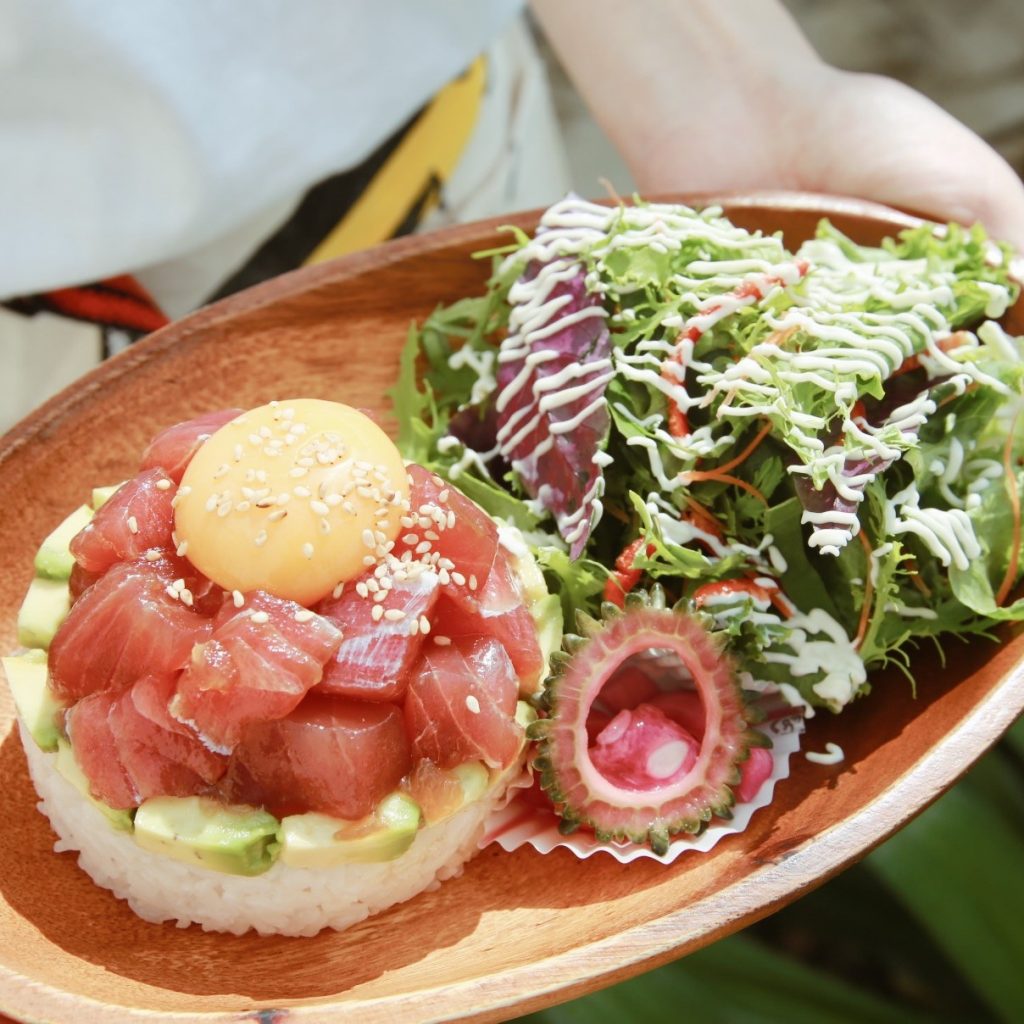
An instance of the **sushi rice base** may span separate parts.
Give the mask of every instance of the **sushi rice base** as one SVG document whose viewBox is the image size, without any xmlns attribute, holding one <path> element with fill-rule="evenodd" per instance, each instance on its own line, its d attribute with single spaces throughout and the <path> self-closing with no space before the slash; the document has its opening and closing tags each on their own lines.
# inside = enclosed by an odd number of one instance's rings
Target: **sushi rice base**
<svg viewBox="0 0 1024 1024">
<path fill-rule="evenodd" d="M 328 927 L 340 931 L 461 873 L 463 866 L 476 852 L 489 815 L 504 803 L 509 783 L 520 773 L 522 758 L 492 784 L 484 796 L 443 821 L 421 828 L 409 849 L 397 859 L 383 862 L 342 864 L 331 868 L 297 868 L 277 861 L 264 874 L 249 877 L 226 874 L 149 852 L 138 846 L 130 834 L 113 829 L 103 814 L 56 769 L 56 754 L 41 751 L 19 719 L 19 727 L 32 781 L 40 798 L 38 806 L 60 838 L 54 845 L 55 852 L 79 852 L 78 865 L 98 884 L 128 902 L 135 913 L 151 923 L 174 921 L 179 928 L 198 923 L 204 930 L 242 934 L 251 928 L 264 935 L 311 936 Z"/>
</svg>

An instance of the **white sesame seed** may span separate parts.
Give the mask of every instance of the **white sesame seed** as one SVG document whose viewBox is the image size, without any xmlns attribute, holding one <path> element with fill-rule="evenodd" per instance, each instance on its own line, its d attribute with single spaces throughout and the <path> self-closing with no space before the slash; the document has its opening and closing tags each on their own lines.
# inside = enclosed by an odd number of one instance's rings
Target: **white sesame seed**
<svg viewBox="0 0 1024 1024">
<path fill-rule="evenodd" d="M 431 628 L 429 620 L 424 614 L 419 617 L 419 627 L 421 632 L 425 635 L 429 633 Z"/>
<path fill-rule="evenodd" d="M 343 582 L 336 585 L 332 591 L 332 596 L 335 600 L 341 597 L 344 591 L 345 582 Z"/>
<path fill-rule="evenodd" d="M 152 548 L 147 550 L 145 557 L 147 561 L 153 562 L 157 560 L 161 557 L 160 550 L 156 548 Z"/>
<path fill-rule="evenodd" d="M 371 616 L 374 622 L 380 621 L 384 614 L 383 606 L 379 604 L 375 604 L 372 609 Z"/>
<path fill-rule="evenodd" d="M 280 506 L 287 504 L 291 499 L 291 494 L 288 492 L 283 492 L 278 495 L 276 499 L 276 503 Z"/>
<path fill-rule="evenodd" d="M 311 491 L 304 486 L 300 485 L 293 488 L 293 492 L 296 497 L 305 498 L 311 498 Z"/>
<path fill-rule="evenodd" d="M 248 439 L 249 443 L 255 446 L 261 445 L 262 441 L 258 434 L 253 434 L 248 435 Z"/>
<path fill-rule="evenodd" d="M 209 513 L 214 511 L 217 507 L 219 496 L 215 493 L 208 498 L 205 504 L 205 511 Z"/>
<path fill-rule="evenodd" d="M 419 555 L 424 554 L 430 551 L 432 547 L 431 542 L 425 540 L 416 545 L 415 554 Z"/>
<path fill-rule="evenodd" d="M 438 497 L 439 503 L 446 503 L 449 497 L 449 490 L 446 488 L 439 493 Z"/>
<path fill-rule="evenodd" d="M 295 466 L 289 472 L 289 476 L 296 479 L 306 476 L 309 470 L 302 466 Z"/>
<path fill-rule="evenodd" d="M 324 496 L 325 503 L 331 508 L 336 507 L 342 503 L 341 495 L 332 493 Z"/>
<path fill-rule="evenodd" d="M 474 695 L 470 694 L 465 699 L 466 708 L 473 714 L 479 714 L 481 709 L 478 699 Z"/>
<path fill-rule="evenodd" d="M 462 586 L 466 584 L 466 577 L 461 573 L 457 571 L 453 571 L 450 575 L 451 580 L 458 586 Z"/>
<path fill-rule="evenodd" d="M 314 513 L 320 516 L 326 516 L 329 514 L 330 510 L 329 506 L 321 500 L 314 500 L 309 503 L 311 508 Z"/>
<path fill-rule="evenodd" d="M 173 599 L 178 600 L 178 592 L 173 586 L 168 586 L 164 589 L 166 594 Z"/>
<path fill-rule="evenodd" d="M 232 590 L 232 601 L 235 608 L 242 608 L 244 604 L 244 596 L 239 590 Z"/>
<path fill-rule="evenodd" d="M 294 620 L 300 623 L 304 623 L 314 619 L 315 613 L 308 609 L 301 609 L 294 614 Z"/>
<path fill-rule="evenodd" d="M 170 479 L 160 479 L 156 484 L 157 490 L 165 491 L 169 490 L 172 485 Z"/>
<path fill-rule="evenodd" d="M 331 526 L 329 521 L 325 518 L 321 518 L 319 521 L 319 528 L 321 533 L 325 535 L 329 534 L 331 531 Z"/>
<path fill-rule="evenodd" d="M 302 552 L 303 556 L 307 559 L 312 559 L 314 552 L 314 547 L 312 543 L 307 542 L 302 545 Z"/>
<path fill-rule="evenodd" d="M 435 645 L 442 646 L 449 646 L 452 642 L 450 638 L 446 636 L 442 635 L 434 635 L 434 641 Z"/>
<path fill-rule="evenodd" d="M 242 444 L 235 444 L 233 449 L 234 461 L 239 463 L 242 459 L 244 454 L 244 450 Z"/>
<path fill-rule="evenodd" d="M 203 433 L 197 436 L 197 440 L 202 443 L 208 440 L 212 435 L 208 433 Z"/>
<path fill-rule="evenodd" d="M 404 544 L 411 545 L 415 545 L 419 540 L 419 535 L 414 533 L 408 533 L 403 535 L 401 539 Z"/>
<path fill-rule="evenodd" d="M 193 596 L 191 591 L 186 588 L 181 590 L 179 594 L 181 602 L 188 607 L 193 607 Z"/>
<path fill-rule="evenodd" d="M 186 556 L 189 546 L 187 541 L 184 541 L 176 547 L 176 555 L 182 558 Z"/>
<path fill-rule="evenodd" d="M 224 518 L 233 510 L 233 502 L 229 499 L 222 502 L 217 509 L 217 516 L 220 518 Z"/>
<path fill-rule="evenodd" d="M 402 516 L 399 521 L 402 528 L 407 529 L 412 528 L 415 524 L 415 519 L 409 516 Z"/>
<path fill-rule="evenodd" d="M 450 575 L 447 569 L 443 568 L 439 568 L 438 575 L 439 583 L 443 586 L 447 586 L 450 582 Z"/>
<path fill-rule="evenodd" d="M 377 543 L 372 530 L 368 529 L 364 529 L 362 532 L 361 537 L 363 545 L 368 548 L 374 548 Z"/>
<path fill-rule="evenodd" d="M 129 516 L 127 519 L 127 525 L 129 530 L 133 535 L 139 532 L 138 522 L 135 516 Z"/>
<path fill-rule="evenodd" d="M 418 635 L 419 631 L 419 624 L 418 620 L 414 616 L 410 621 L 408 629 L 408 635 L 413 636 Z"/>
<path fill-rule="evenodd" d="M 432 541 L 436 541 L 440 539 L 439 535 L 433 530 L 427 530 L 424 535 L 425 539 Z"/>
<path fill-rule="evenodd" d="M 282 508 L 278 508 L 267 515 L 267 521 L 271 523 L 277 522 L 288 516 L 288 511 Z"/>
<path fill-rule="evenodd" d="M 251 614 L 251 620 L 256 624 L 266 624 L 269 620 L 269 614 L 263 611 L 256 611 Z"/>
<path fill-rule="evenodd" d="M 477 576 L 471 574 L 469 578 L 468 584 L 471 591 L 475 591 L 478 586 Z"/>
<path fill-rule="evenodd" d="M 373 600 L 376 602 L 382 602 L 386 599 L 388 595 L 388 591 L 385 589 L 380 589 L 373 593 Z"/>
<path fill-rule="evenodd" d="M 401 621 L 406 617 L 406 613 L 400 609 L 392 608 L 384 611 L 383 616 L 387 621 Z"/>
<path fill-rule="evenodd" d="M 362 560 L 362 564 L 367 567 L 375 565 L 378 559 L 373 555 L 365 555 Z"/>
<path fill-rule="evenodd" d="M 264 439 L 269 439 L 272 435 L 270 428 L 265 425 L 260 427 L 258 432 L 260 437 Z"/>
<path fill-rule="evenodd" d="M 267 530 L 261 530 L 254 538 L 254 544 L 257 546 L 263 546 L 266 542 L 268 538 Z"/>
<path fill-rule="evenodd" d="M 367 598 L 369 594 L 369 590 L 365 581 L 358 581 L 355 588 L 358 595 L 363 598 Z"/>
<path fill-rule="evenodd" d="M 442 557 L 438 563 L 439 568 L 447 570 L 451 570 L 455 568 L 455 563 L 449 559 Z"/>
<path fill-rule="evenodd" d="M 271 458 L 278 456 L 280 453 L 278 450 L 268 445 L 262 449 L 263 453 L 266 457 Z"/>
<path fill-rule="evenodd" d="M 454 528 L 456 520 L 455 514 L 453 510 L 449 510 L 447 514 L 446 521 L 446 525 L 448 529 Z"/>
<path fill-rule="evenodd" d="M 230 471 L 230 466 L 226 463 L 220 465 L 214 473 L 213 475 L 213 479 L 219 479 L 227 475 Z"/>
<path fill-rule="evenodd" d="M 356 515 L 356 509 L 354 505 L 351 501 L 345 500 L 342 507 L 345 512 L 351 515 Z"/>
<path fill-rule="evenodd" d="M 251 506 L 249 501 L 244 500 L 237 503 L 235 507 L 235 511 L 240 512 L 244 512 L 248 510 Z"/>
</svg>

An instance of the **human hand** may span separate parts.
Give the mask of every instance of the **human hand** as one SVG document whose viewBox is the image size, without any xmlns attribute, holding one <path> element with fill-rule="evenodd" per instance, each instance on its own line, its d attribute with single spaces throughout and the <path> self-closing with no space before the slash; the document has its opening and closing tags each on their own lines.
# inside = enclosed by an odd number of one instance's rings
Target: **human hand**
<svg viewBox="0 0 1024 1024">
<path fill-rule="evenodd" d="M 874 200 L 941 220 L 983 223 L 994 237 L 1009 241 L 1024 253 L 1024 184 L 1010 166 L 984 141 L 926 97 L 899 82 L 882 76 L 846 72 L 821 64 L 808 64 L 788 76 L 766 100 L 775 110 L 755 109 L 746 116 L 758 119 L 759 127 L 721 133 L 694 175 L 671 154 L 671 146 L 663 154 L 653 151 L 631 168 L 641 192 L 783 188 L 847 195 Z"/>
<path fill-rule="evenodd" d="M 841 71 L 822 63 L 781 3 L 763 0 L 638 0 L 625 12 L 618 0 L 532 0 L 534 12 L 594 115 L 624 157 L 642 194 L 777 189 L 800 189 L 865 198 L 905 208 L 940 220 L 981 221 L 994 237 L 1010 241 L 1024 252 L 1024 185 L 1010 167 L 976 135 L 922 95 L 896 81 L 878 76 Z"/>
</svg>

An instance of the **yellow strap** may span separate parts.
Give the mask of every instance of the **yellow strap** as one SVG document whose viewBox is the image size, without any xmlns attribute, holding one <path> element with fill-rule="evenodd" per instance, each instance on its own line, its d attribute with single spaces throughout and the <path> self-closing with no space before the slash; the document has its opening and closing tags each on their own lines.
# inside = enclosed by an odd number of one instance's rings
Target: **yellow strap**
<svg viewBox="0 0 1024 1024">
<path fill-rule="evenodd" d="M 313 264 L 371 246 L 392 237 L 433 178 L 444 181 L 450 176 L 470 136 L 479 112 L 485 85 L 485 61 L 481 56 L 470 67 L 465 74 L 442 89 L 402 139 L 347 214 L 313 251 L 304 263 Z M 424 209 L 425 214 L 436 202 L 436 197 L 430 196 Z"/>
</svg>

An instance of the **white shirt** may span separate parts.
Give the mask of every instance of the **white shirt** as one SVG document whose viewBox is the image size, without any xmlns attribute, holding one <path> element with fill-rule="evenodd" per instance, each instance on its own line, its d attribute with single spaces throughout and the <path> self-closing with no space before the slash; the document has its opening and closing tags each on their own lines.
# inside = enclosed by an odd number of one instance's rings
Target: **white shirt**
<svg viewBox="0 0 1024 1024">
<path fill-rule="evenodd" d="M 440 86 L 464 69 L 521 8 L 518 0 L 0 0 L 0 299 L 147 266 L 195 250 L 298 195 L 316 181 L 358 163 L 412 115 Z"/>
</svg>

